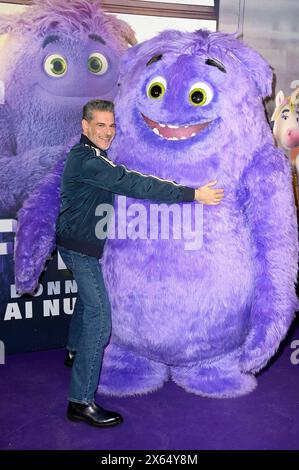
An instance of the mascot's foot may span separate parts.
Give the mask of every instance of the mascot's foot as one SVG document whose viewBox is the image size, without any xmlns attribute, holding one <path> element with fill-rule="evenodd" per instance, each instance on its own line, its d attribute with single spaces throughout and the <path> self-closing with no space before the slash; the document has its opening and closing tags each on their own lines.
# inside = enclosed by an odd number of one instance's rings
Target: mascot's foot
<svg viewBox="0 0 299 470">
<path fill-rule="evenodd" d="M 187 391 L 199 395 L 214 398 L 231 398 L 241 396 L 250 393 L 255 389 L 257 382 L 253 375 L 241 373 L 235 366 L 228 368 L 222 368 L 217 364 L 208 366 L 198 367 L 171 368 L 171 373 L 173 381 Z"/>
<path fill-rule="evenodd" d="M 137 356 L 131 352 L 114 344 L 110 344 L 106 349 L 104 357 L 103 366 L 101 372 L 98 392 L 106 395 L 115 396 L 128 396 L 149 393 L 159 389 L 169 377 L 168 367 L 163 364 L 151 361 L 141 356 Z"/>
</svg>

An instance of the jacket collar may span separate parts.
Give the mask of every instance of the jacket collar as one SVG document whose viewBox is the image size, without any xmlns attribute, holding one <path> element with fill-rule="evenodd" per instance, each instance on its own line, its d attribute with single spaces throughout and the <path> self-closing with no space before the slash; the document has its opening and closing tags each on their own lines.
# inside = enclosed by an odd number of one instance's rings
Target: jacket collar
<svg viewBox="0 0 299 470">
<path fill-rule="evenodd" d="M 104 150 L 100 148 L 95 144 L 86 136 L 83 134 L 81 134 L 80 143 L 83 144 L 87 145 L 96 149 L 100 150 L 100 151 L 103 156 L 107 156 L 107 151 Z"/>
</svg>

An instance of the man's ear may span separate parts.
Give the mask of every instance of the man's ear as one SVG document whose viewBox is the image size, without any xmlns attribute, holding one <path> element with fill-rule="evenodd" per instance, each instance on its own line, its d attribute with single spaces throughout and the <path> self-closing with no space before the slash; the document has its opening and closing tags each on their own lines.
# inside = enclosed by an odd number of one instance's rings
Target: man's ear
<svg viewBox="0 0 299 470">
<path fill-rule="evenodd" d="M 89 125 L 87 120 L 86 119 L 82 119 L 81 123 L 83 132 L 86 134 L 88 133 Z"/>
</svg>

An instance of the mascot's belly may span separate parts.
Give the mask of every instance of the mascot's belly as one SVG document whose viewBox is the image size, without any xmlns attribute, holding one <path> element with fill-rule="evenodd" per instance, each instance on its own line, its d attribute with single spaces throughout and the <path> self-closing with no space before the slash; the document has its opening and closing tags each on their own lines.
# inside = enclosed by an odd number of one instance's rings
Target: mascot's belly
<svg viewBox="0 0 299 470">
<path fill-rule="evenodd" d="M 234 350 L 242 343 L 246 334 L 252 296 L 253 283 L 254 279 L 250 238 L 242 220 L 234 215 L 227 219 L 228 213 L 216 218 L 216 211 L 207 214 L 203 219 L 203 236 L 201 246 L 191 250 L 186 250 L 186 240 L 180 239 L 157 240 L 143 239 L 108 240 L 105 252 L 104 272 L 112 307 L 113 327 L 114 336 L 131 349 L 151 359 L 172 364 L 181 364 L 200 361 L 222 355 Z M 223 220 L 231 220 L 223 226 Z"/>
</svg>

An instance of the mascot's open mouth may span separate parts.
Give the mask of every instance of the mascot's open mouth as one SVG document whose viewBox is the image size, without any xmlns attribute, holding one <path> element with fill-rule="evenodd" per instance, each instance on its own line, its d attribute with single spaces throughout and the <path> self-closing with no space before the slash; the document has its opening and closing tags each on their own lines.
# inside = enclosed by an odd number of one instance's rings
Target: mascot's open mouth
<svg viewBox="0 0 299 470">
<path fill-rule="evenodd" d="M 207 128 L 212 121 L 208 121 L 204 123 L 192 124 L 188 124 L 181 126 L 159 123 L 152 120 L 143 114 L 141 113 L 142 116 L 147 125 L 152 129 L 154 133 L 165 139 L 170 140 L 184 140 L 196 136 L 198 133 Z"/>
</svg>

